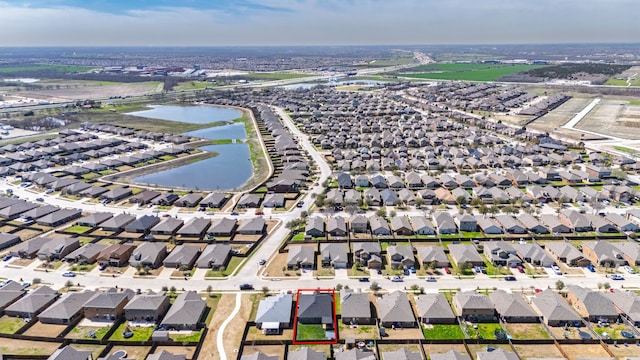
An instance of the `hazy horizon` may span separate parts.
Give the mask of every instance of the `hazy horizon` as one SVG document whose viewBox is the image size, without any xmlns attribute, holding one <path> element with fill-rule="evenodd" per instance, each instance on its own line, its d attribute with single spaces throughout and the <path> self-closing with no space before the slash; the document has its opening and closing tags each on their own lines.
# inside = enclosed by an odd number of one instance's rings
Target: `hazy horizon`
<svg viewBox="0 0 640 360">
<path fill-rule="evenodd" d="M 187 47 L 298 46 L 472 45 L 569 44 L 632 44 L 640 42 L 640 32 L 636 17 L 640 10 L 640 1 L 630 0 L 448 0 L 268 0 L 258 1 L 236 0 L 38 0 L 26 1 L 0 0 L 0 47 L 115 47 L 148 46 L 152 47 L 175 46 Z"/>
</svg>

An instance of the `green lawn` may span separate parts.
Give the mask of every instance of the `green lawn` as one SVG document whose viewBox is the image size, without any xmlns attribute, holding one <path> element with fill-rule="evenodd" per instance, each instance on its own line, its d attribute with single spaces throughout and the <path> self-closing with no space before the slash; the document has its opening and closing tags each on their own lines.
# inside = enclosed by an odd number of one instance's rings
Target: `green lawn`
<svg viewBox="0 0 640 360">
<path fill-rule="evenodd" d="M 128 329 L 133 332 L 133 336 L 129 338 L 124 338 L 123 334 L 128 327 L 128 321 L 120 325 L 115 331 L 109 340 L 116 341 L 144 341 L 148 340 L 151 336 L 153 332 L 153 327 L 132 327 Z"/>
<path fill-rule="evenodd" d="M 304 324 L 298 323 L 296 333 L 296 340 L 301 341 L 318 341 L 325 340 L 325 331 L 321 325 L 315 324 Z"/>
<path fill-rule="evenodd" d="M 495 332 L 497 330 L 504 331 L 499 323 L 477 323 L 477 329 L 472 326 L 467 326 L 467 333 L 470 339 L 474 339 L 478 338 L 478 334 L 482 339 L 496 339 Z"/>
<path fill-rule="evenodd" d="M 239 77 L 252 80 L 282 80 L 302 78 L 313 76 L 309 74 L 291 73 L 248 73 L 250 74 L 240 75 Z"/>
<path fill-rule="evenodd" d="M 192 331 L 191 334 L 187 335 L 179 335 L 177 334 L 168 336 L 174 341 L 177 342 L 199 342 L 202 335 L 202 331 Z"/>
<path fill-rule="evenodd" d="M 617 79 L 612 77 L 613 78 L 609 78 L 604 84 L 604 85 L 623 86 L 627 86 L 627 82 L 626 79 L 624 80 Z"/>
<path fill-rule="evenodd" d="M 635 150 L 627 147 L 621 146 L 614 146 L 613 148 L 618 151 L 626 153 L 631 154 L 638 152 L 638 151 Z"/>
<path fill-rule="evenodd" d="M 84 226 L 76 225 L 64 230 L 66 231 L 66 232 L 79 234 L 83 234 L 87 232 L 92 229 L 92 228 L 88 226 Z"/>
<path fill-rule="evenodd" d="M 21 328 L 26 324 L 21 318 L 16 318 L 7 316 L 3 316 L 0 320 L 0 333 L 7 334 L 13 334 Z"/>
<path fill-rule="evenodd" d="M 520 65 L 498 64 L 465 63 L 463 64 L 453 63 L 455 64 L 433 64 L 420 66 L 410 70 L 417 72 L 410 74 L 398 74 L 403 77 L 448 80 L 490 81 L 495 81 L 503 76 L 542 67 L 538 65 L 530 65 L 524 64 Z"/>
<path fill-rule="evenodd" d="M 233 256 L 229 261 L 227 265 L 224 270 L 220 271 L 209 270 L 205 275 L 205 277 L 223 277 L 231 275 L 238 265 L 242 262 L 243 258 Z"/>
<path fill-rule="evenodd" d="M 629 105 L 640 105 L 640 100 L 629 100 Z"/>
<path fill-rule="evenodd" d="M 464 334 L 461 329 L 459 325 L 455 324 L 435 324 L 433 325 L 429 325 L 425 328 L 423 325 L 423 332 L 425 339 L 429 340 L 438 339 L 464 339 Z"/>
</svg>

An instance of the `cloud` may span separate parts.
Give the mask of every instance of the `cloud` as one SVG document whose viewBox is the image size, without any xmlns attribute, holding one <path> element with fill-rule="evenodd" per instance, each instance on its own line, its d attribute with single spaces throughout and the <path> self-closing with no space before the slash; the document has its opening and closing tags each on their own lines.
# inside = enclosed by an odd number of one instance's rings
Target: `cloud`
<svg viewBox="0 0 640 360">
<path fill-rule="evenodd" d="M 640 1 L 629 0 L 392 0 L 166 0 L 32 0 L 27 3 L 4 2 L 0 2 L 0 43 L 4 46 L 81 45 L 269 45 L 391 44 L 468 44 L 578 42 L 640 42 L 635 16 L 640 10 Z"/>
</svg>

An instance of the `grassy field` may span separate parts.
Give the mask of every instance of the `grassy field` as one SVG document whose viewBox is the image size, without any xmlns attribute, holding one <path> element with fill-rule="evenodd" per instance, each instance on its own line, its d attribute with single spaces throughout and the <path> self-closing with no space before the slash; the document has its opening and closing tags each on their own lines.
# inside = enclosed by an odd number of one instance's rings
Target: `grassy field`
<svg viewBox="0 0 640 360">
<path fill-rule="evenodd" d="M 202 335 L 202 331 L 192 331 L 189 335 L 171 334 L 170 337 L 173 341 L 178 342 L 199 342 Z"/>
<path fill-rule="evenodd" d="M 619 151 L 625 153 L 632 154 L 638 152 L 633 149 L 627 147 L 621 146 L 614 146 L 613 148 L 617 151 Z"/>
<path fill-rule="evenodd" d="M 298 323 L 297 326 L 296 339 L 299 341 L 319 341 L 325 339 L 325 331 L 321 325 L 315 324 L 302 324 Z"/>
<path fill-rule="evenodd" d="M 3 316 L 0 320 L 0 333 L 7 334 L 13 334 L 26 324 L 21 318 L 16 318 L 7 316 Z"/>
<path fill-rule="evenodd" d="M 436 324 L 432 325 L 429 325 L 426 327 L 423 326 L 423 332 L 425 339 L 429 340 L 438 339 L 464 339 L 464 334 L 459 325 L 455 324 Z"/>
<path fill-rule="evenodd" d="M 69 73 L 85 71 L 92 69 L 93 67 L 82 66 L 52 65 L 29 65 L 25 66 L 0 67 L 0 73 L 4 74 L 25 73 L 39 71 L 50 71 L 60 73 Z"/>
<path fill-rule="evenodd" d="M 495 332 L 497 330 L 503 330 L 499 323 L 478 323 L 476 328 L 468 325 L 466 330 L 469 338 L 474 339 L 478 338 L 485 339 L 496 339 Z"/>
<path fill-rule="evenodd" d="M 614 77 L 613 77 L 607 80 L 604 84 L 605 85 L 620 86 L 628 86 L 627 79 L 621 80 L 623 79 L 618 79 Z M 630 85 L 632 86 L 636 86 L 640 85 L 640 78 L 635 78 L 637 79 L 631 80 Z"/>
<path fill-rule="evenodd" d="M 640 105 L 640 100 L 630 100 L 629 103 L 629 105 Z"/>
<path fill-rule="evenodd" d="M 118 327 L 110 338 L 110 340 L 115 341 L 144 341 L 148 340 L 151 336 L 153 332 L 153 327 L 132 327 L 128 329 L 133 332 L 133 336 L 129 338 L 124 338 L 123 334 L 128 327 L 128 322 L 124 322 Z"/>
<path fill-rule="evenodd" d="M 516 65 L 494 64 L 487 64 L 471 63 L 459 64 L 442 64 L 422 65 L 411 70 L 416 73 L 408 74 L 399 74 L 399 76 L 413 78 L 448 80 L 488 81 L 495 81 L 503 76 L 528 70 L 541 67 L 537 65 Z"/>
</svg>

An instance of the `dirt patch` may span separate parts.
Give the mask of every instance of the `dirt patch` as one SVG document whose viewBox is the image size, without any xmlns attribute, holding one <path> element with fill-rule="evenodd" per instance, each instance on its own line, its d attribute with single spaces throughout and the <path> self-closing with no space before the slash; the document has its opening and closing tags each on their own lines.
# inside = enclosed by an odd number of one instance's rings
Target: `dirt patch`
<svg viewBox="0 0 640 360">
<path fill-rule="evenodd" d="M 473 359 L 477 359 L 477 353 L 481 352 L 485 352 L 487 349 L 487 345 L 481 344 L 469 344 L 468 347 L 469 347 L 469 351 L 472 358 Z M 514 352 L 508 344 L 494 344 L 490 347 L 496 348 L 500 347 L 509 352 Z"/>
<path fill-rule="evenodd" d="M 294 278 L 300 275 L 299 271 L 290 270 L 286 270 L 287 266 L 287 253 L 279 253 L 273 257 L 266 270 L 265 276 L 274 277 L 287 277 Z M 314 246 L 313 244 L 308 246 Z"/>
<path fill-rule="evenodd" d="M 514 348 L 518 354 L 522 359 L 533 358 L 562 358 L 563 356 L 556 346 L 552 344 L 544 345 L 524 345 L 514 344 Z"/>
<path fill-rule="evenodd" d="M 183 355 L 185 355 L 187 359 L 192 359 L 196 349 L 195 347 L 170 346 L 158 346 L 155 351 L 154 353 L 158 353 L 162 351 L 163 350 L 165 350 L 175 355 L 185 354 Z"/>
<path fill-rule="evenodd" d="M 261 330 L 256 327 L 250 328 L 246 339 L 247 341 L 258 340 L 289 340 L 293 339 L 293 329 L 284 329 L 281 334 L 265 335 Z"/>
<path fill-rule="evenodd" d="M 45 324 L 38 321 L 27 330 L 24 334 L 32 336 L 41 336 L 51 338 L 56 338 L 62 331 L 66 329 L 67 325 Z"/>
<path fill-rule="evenodd" d="M 127 358 L 134 359 L 144 359 L 150 351 L 152 347 L 142 346 L 114 346 L 109 352 L 109 354 L 113 354 L 115 352 L 119 350 L 124 350 L 127 354 Z"/>
<path fill-rule="evenodd" d="M 84 351 L 92 351 L 93 359 L 97 359 L 106 346 L 101 345 L 79 344 L 70 344 L 71 347 L 77 350 Z"/>
<path fill-rule="evenodd" d="M 623 341 L 618 341 L 617 346 L 611 345 L 607 348 L 615 355 L 615 357 L 619 359 L 627 357 L 637 357 L 639 352 L 640 352 L 640 348 L 636 345 L 634 340 L 630 340 L 629 344 Z"/>
<path fill-rule="evenodd" d="M 385 340 L 394 340 L 399 339 L 397 340 L 408 339 L 423 339 L 424 336 L 420 328 L 416 327 L 417 328 L 399 328 L 393 329 L 387 328 L 386 331 L 387 336 L 384 337 Z"/>
<path fill-rule="evenodd" d="M 18 93 L 22 96 L 50 101 L 68 101 L 76 99 L 107 98 L 113 96 L 129 96 L 150 94 L 158 92 L 162 90 L 162 83 L 153 81 L 148 82 L 132 83 L 127 83 L 93 84 L 89 82 L 79 85 L 75 82 L 70 85 L 64 83 L 56 89 L 44 90 L 31 90 L 27 92 Z"/>
<path fill-rule="evenodd" d="M 463 344 L 428 344 L 423 346 L 424 350 L 427 355 L 435 354 L 439 354 L 448 352 L 449 350 L 453 350 L 466 355 L 467 352 Z"/>
<path fill-rule="evenodd" d="M 223 294 L 219 301 L 209 326 L 209 331 L 204 341 L 203 347 L 200 353 L 199 359 L 214 360 L 220 359 L 216 342 L 217 332 L 224 321 L 234 309 L 236 301 L 236 294 Z M 241 307 L 239 312 L 231 323 L 225 328 L 224 345 L 227 356 L 232 359 L 235 355 L 242 339 L 242 334 L 244 330 L 244 325 L 248 319 L 250 314 L 252 306 L 249 293 L 241 297 Z"/>
<path fill-rule="evenodd" d="M 533 323 L 507 323 L 506 328 L 507 332 L 515 339 L 521 339 L 525 340 L 532 339 L 550 339 L 551 337 L 544 328 L 541 324 Z"/>
<path fill-rule="evenodd" d="M 588 334 L 591 338 L 595 338 L 595 335 L 591 331 L 584 327 L 578 328 L 571 327 L 567 330 L 563 327 L 549 327 L 550 331 L 552 332 L 556 339 L 581 339 Z"/>
<path fill-rule="evenodd" d="M 379 345 L 378 348 L 381 354 L 382 353 L 387 352 L 391 352 L 404 348 L 412 352 L 420 352 L 420 348 L 419 345 L 396 344 L 385 344 L 383 345 Z"/>
<path fill-rule="evenodd" d="M 575 126 L 576 128 L 619 137 L 627 139 L 640 139 L 640 131 L 637 130 L 640 126 L 640 107 L 633 105 L 629 105 L 627 101 L 607 99 L 604 99 Z"/>
<path fill-rule="evenodd" d="M 574 345 L 561 345 L 561 347 L 568 356 L 570 360 L 574 360 L 578 358 L 609 358 L 609 355 L 601 345 L 593 344 L 595 345 L 579 344 Z"/>
<path fill-rule="evenodd" d="M 283 346 L 245 346 L 244 350 L 242 355 L 251 355 L 259 351 L 267 355 L 271 356 L 275 356 L 279 359 L 284 359 L 285 347 Z M 235 354 L 232 355 L 235 356 Z"/>
<path fill-rule="evenodd" d="M 360 340 L 364 340 L 379 339 L 377 327 L 374 325 L 360 325 L 356 327 L 352 327 L 344 324 L 340 321 L 339 328 L 339 338 L 341 339 L 352 338 Z"/>
<path fill-rule="evenodd" d="M 20 259 L 16 259 L 11 262 L 11 265 L 18 266 L 27 266 L 34 262 L 37 259 L 35 258 L 31 259 L 27 259 L 19 258 Z"/>
<path fill-rule="evenodd" d="M 8 355 L 50 355 L 62 344 L 54 342 L 43 342 L 22 340 L 4 339 L 0 348 L 3 354 Z"/>
</svg>

